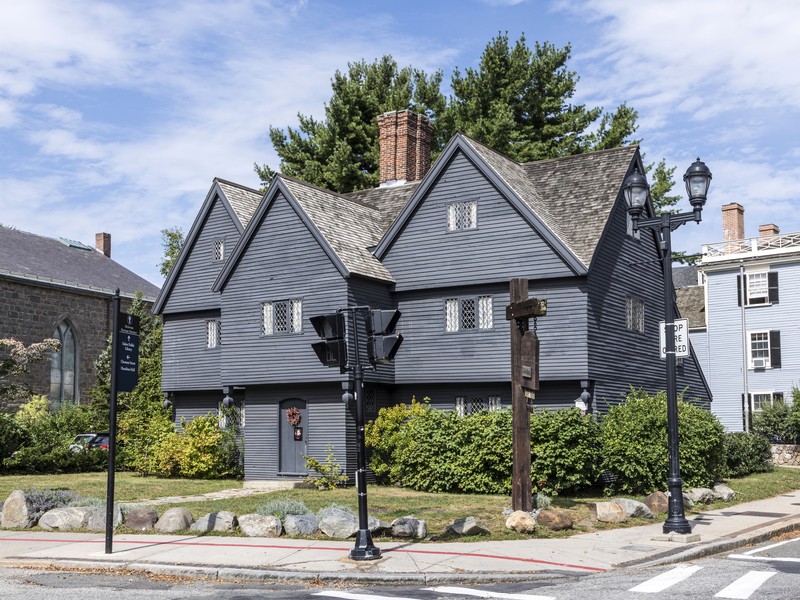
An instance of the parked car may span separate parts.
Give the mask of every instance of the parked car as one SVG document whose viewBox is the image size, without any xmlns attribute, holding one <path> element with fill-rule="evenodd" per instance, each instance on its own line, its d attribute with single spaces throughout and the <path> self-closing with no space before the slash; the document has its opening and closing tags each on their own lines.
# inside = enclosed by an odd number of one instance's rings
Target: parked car
<svg viewBox="0 0 800 600">
<path fill-rule="evenodd" d="M 86 447 L 89 448 L 100 448 L 105 450 L 109 450 L 109 432 L 96 434 L 87 444 Z"/>
<path fill-rule="evenodd" d="M 86 449 L 87 445 L 99 434 L 93 433 L 85 433 L 76 435 L 72 441 L 69 446 L 69 450 L 73 452 L 79 452 Z"/>
</svg>

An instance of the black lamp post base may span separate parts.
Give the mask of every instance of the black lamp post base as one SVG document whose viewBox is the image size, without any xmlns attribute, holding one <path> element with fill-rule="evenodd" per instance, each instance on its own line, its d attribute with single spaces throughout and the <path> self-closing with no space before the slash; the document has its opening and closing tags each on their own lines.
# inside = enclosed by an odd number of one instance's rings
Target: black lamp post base
<svg viewBox="0 0 800 600">
<path fill-rule="evenodd" d="M 373 545 L 370 529 L 360 529 L 357 533 L 355 547 L 349 552 L 349 559 L 356 561 L 360 561 L 375 560 L 381 558 L 381 549 Z"/>
<path fill-rule="evenodd" d="M 670 516 L 665 522 L 662 530 L 664 534 L 676 533 L 677 534 L 688 534 L 692 533 L 691 525 L 685 517 L 677 516 Z"/>
</svg>

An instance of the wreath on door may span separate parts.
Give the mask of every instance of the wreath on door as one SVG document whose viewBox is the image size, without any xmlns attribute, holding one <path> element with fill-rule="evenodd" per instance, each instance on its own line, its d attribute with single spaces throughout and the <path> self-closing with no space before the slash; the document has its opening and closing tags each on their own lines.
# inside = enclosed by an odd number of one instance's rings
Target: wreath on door
<svg viewBox="0 0 800 600">
<path fill-rule="evenodd" d="M 301 419 L 301 413 L 298 408 L 294 407 L 290 407 L 292 408 L 287 409 L 286 414 L 287 420 L 291 426 L 296 426 L 300 423 Z"/>
</svg>

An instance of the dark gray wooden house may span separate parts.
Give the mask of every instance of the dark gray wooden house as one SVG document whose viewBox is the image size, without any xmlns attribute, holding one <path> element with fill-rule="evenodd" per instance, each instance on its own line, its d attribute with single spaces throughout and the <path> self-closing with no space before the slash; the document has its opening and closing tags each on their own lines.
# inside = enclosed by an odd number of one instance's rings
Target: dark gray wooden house
<svg viewBox="0 0 800 600">
<path fill-rule="evenodd" d="M 308 318 L 356 304 L 403 311 L 398 327 L 405 340 L 394 362 L 367 373 L 365 395 L 368 419 L 382 406 L 428 398 L 433 406 L 464 412 L 511 406 L 509 323 L 505 320 L 510 278 L 529 278 L 531 296 L 548 299 L 548 314 L 535 323 L 541 342 L 541 387 L 533 404 L 539 407 L 572 407 L 585 389 L 591 395 L 590 410 L 604 412 L 633 386 L 654 392 L 664 388 L 665 373 L 658 347 L 658 323 L 664 315 L 662 279 L 657 242 L 651 231 L 632 235 L 622 191 L 623 181 L 637 167 L 644 172 L 637 146 L 520 165 L 461 134 L 454 137 L 434 165 L 426 172 L 429 125 L 409 112 L 400 112 L 381 119 L 381 188 L 339 195 L 278 174 L 261 199 L 255 191 L 235 188 L 247 201 L 231 202 L 230 191 L 236 187 L 216 179 L 155 308 L 165 316 L 163 390 L 172 396 L 177 418 L 215 409 L 226 393 L 245 408 L 245 467 L 247 480 L 291 479 L 305 474 L 303 454 L 324 457 L 328 444 L 348 471 L 354 470 L 354 423 L 340 396 L 348 376 L 320 365 L 310 345 L 318 339 Z M 685 360 L 679 375 L 679 388 L 706 405 L 711 400 L 707 386 L 693 356 Z M 303 434 L 297 439 L 286 410 L 297 407 Z M 225 255 L 217 255 L 217 241 L 224 238 Z"/>
</svg>

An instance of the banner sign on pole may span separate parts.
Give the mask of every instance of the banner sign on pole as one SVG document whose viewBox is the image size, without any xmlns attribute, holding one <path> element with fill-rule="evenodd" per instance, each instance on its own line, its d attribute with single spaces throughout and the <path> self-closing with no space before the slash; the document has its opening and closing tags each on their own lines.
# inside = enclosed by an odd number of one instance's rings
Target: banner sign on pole
<svg viewBox="0 0 800 600">
<path fill-rule="evenodd" d="M 120 313 L 120 324 L 117 338 L 118 342 L 117 354 L 118 358 L 117 371 L 117 392 L 130 392 L 136 387 L 138 380 L 139 345 L 140 341 L 139 331 L 140 325 L 139 317 L 130 314 Z"/>
</svg>

